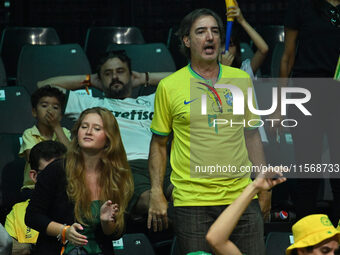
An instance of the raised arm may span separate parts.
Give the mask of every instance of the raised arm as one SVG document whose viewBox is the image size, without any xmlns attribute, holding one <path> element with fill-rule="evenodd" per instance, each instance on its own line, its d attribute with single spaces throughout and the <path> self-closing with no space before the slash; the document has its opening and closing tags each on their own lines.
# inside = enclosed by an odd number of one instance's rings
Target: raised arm
<svg viewBox="0 0 340 255">
<path fill-rule="evenodd" d="M 155 233 L 157 230 L 162 231 L 163 229 L 168 227 L 167 210 L 168 204 L 163 192 L 163 184 L 166 167 L 167 155 L 167 146 L 168 136 L 160 136 L 153 134 L 150 146 L 149 159 L 149 169 L 151 181 L 151 186 L 149 208 L 147 226 L 149 230 L 152 226 Z"/>
<path fill-rule="evenodd" d="M 146 74 L 145 72 L 140 72 L 132 71 L 132 75 L 131 80 L 132 78 L 132 83 L 133 87 L 136 87 L 142 85 L 146 85 L 157 86 L 160 81 L 160 80 L 173 73 L 169 72 L 154 72 Z"/>
<path fill-rule="evenodd" d="M 264 61 L 268 52 L 269 48 L 267 44 L 261 36 L 256 31 L 246 20 L 242 14 L 241 10 L 240 9 L 236 0 L 234 0 L 235 4 L 235 7 L 229 7 L 227 12 L 227 16 L 230 17 L 235 17 L 237 21 L 243 28 L 249 36 L 254 43 L 257 49 L 257 50 L 251 60 L 251 66 L 254 74 L 255 74 Z"/>
<path fill-rule="evenodd" d="M 51 85 L 70 90 L 75 90 L 80 89 L 85 87 L 83 82 L 87 79 L 87 75 L 83 74 L 85 75 L 74 75 L 58 76 L 49 78 L 45 80 L 37 82 L 37 86 L 38 88 L 42 87 L 46 85 Z M 100 90 L 102 90 L 102 84 L 100 80 L 99 79 L 97 74 L 91 74 L 90 77 L 91 86 L 92 86 Z"/>
<path fill-rule="evenodd" d="M 251 161 L 254 166 L 259 166 L 257 167 L 263 166 L 267 163 L 266 162 L 260 135 L 259 134 L 258 129 L 254 129 L 252 130 L 247 130 L 244 132 L 245 136 L 245 140 L 248 153 L 249 160 Z M 258 198 L 261 209 L 264 219 L 268 218 L 270 213 L 271 207 L 271 192 L 264 191 L 260 191 L 258 194 Z"/>
<path fill-rule="evenodd" d="M 213 224 L 210 228 L 206 236 L 206 239 L 215 252 L 216 254 L 243 255 L 240 251 L 229 239 L 230 236 L 241 216 L 248 206 L 256 194 L 260 192 L 264 192 L 285 181 L 286 179 L 282 177 L 281 173 L 278 168 L 277 171 L 268 171 L 264 173 L 260 173 L 254 181 L 246 187 L 242 193 L 232 204 L 227 207 Z M 280 177 L 276 179 L 271 179 L 275 177 Z"/>
</svg>

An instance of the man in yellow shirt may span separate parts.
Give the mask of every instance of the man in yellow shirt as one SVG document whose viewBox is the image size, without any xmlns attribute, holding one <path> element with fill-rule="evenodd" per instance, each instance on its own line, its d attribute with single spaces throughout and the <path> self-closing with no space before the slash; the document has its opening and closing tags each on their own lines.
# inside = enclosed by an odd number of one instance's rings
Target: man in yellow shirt
<svg viewBox="0 0 340 255">
<path fill-rule="evenodd" d="M 174 227 L 181 255 L 197 251 L 212 252 L 208 244 L 205 240 L 205 236 L 210 226 L 224 209 L 238 197 L 251 181 L 250 174 L 253 166 L 265 165 L 265 160 L 261 141 L 257 128 L 260 122 L 259 117 L 251 112 L 248 107 L 243 107 L 243 114 L 234 114 L 237 105 L 247 106 L 248 94 L 253 103 L 255 98 L 247 93 L 253 86 L 249 75 L 239 69 L 221 65 L 218 60 L 223 31 L 223 23 L 216 13 L 208 9 L 198 9 L 190 13 L 182 20 L 178 33 L 182 43 L 182 48 L 189 61 L 188 65 L 162 80 L 159 84 L 156 92 L 154 117 L 151 126 L 153 137 L 150 145 L 149 166 L 152 188 L 151 186 L 148 226 L 156 231 L 167 227 L 167 203 L 163 193 L 162 186 L 165 170 L 168 136 L 173 132 L 170 161 L 172 168 L 171 181 L 174 186 L 173 194 L 174 206 Z M 255 197 L 243 215 L 231 238 L 244 254 L 264 255 L 263 224 L 260 208 L 266 215 L 270 210 L 270 192 L 265 191 L 258 194 L 260 198 Z"/>
<path fill-rule="evenodd" d="M 13 243 L 12 254 L 31 254 L 32 244 L 36 243 L 38 236 L 38 232 L 26 226 L 24 221 L 25 217 L 26 209 L 29 202 L 29 198 L 28 200 L 14 205 L 10 213 L 6 216 L 5 228 L 9 234 L 12 238 Z M 58 142 L 54 141 L 43 141 L 34 146 L 30 152 L 29 161 L 31 169 L 29 173 L 30 177 L 34 183 L 36 183 L 39 172 L 43 170 L 46 166 L 54 160 L 63 156 L 66 152 L 66 147 L 62 144 Z"/>
</svg>

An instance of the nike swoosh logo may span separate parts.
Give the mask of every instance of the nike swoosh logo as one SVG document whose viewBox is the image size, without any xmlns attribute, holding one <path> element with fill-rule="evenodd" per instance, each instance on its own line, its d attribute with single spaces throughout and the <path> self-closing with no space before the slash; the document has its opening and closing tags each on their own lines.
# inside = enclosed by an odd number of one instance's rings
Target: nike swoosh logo
<svg viewBox="0 0 340 255">
<path fill-rule="evenodd" d="M 188 101 L 184 100 L 184 104 L 186 105 L 189 104 L 198 99 L 199 98 L 195 98 L 195 99 Z"/>
</svg>

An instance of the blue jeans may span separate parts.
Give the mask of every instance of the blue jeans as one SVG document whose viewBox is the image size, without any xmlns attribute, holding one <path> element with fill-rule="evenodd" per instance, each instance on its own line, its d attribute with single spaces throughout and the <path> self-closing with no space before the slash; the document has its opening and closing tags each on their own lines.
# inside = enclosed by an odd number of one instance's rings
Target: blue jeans
<svg viewBox="0 0 340 255">
<path fill-rule="evenodd" d="M 205 235 L 212 224 L 227 206 L 188 206 L 186 207 L 174 207 L 174 223 L 175 233 L 177 237 L 180 253 L 184 255 L 190 252 L 202 251 L 214 253 L 205 239 Z M 265 253 L 263 222 L 258 200 L 253 200 L 241 217 L 230 237 L 230 240 L 240 249 L 243 254 L 250 255 L 264 255 Z"/>
</svg>

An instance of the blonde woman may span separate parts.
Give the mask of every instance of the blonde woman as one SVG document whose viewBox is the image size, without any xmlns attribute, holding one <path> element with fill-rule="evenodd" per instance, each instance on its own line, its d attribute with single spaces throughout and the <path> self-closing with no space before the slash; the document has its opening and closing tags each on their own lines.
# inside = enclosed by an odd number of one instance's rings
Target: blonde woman
<svg viewBox="0 0 340 255">
<path fill-rule="evenodd" d="M 133 192 L 133 182 L 131 172 L 127 162 L 126 154 L 121 139 L 118 125 L 110 110 L 98 107 L 83 111 L 73 129 L 73 139 L 65 160 L 58 160 L 50 164 L 40 175 L 26 213 L 26 224 L 40 232 L 36 247 L 36 254 L 83 254 L 113 254 L 112 239 L 119 236 L 122 232 L 124 227 L 124 212 Z"/>
</svg>

